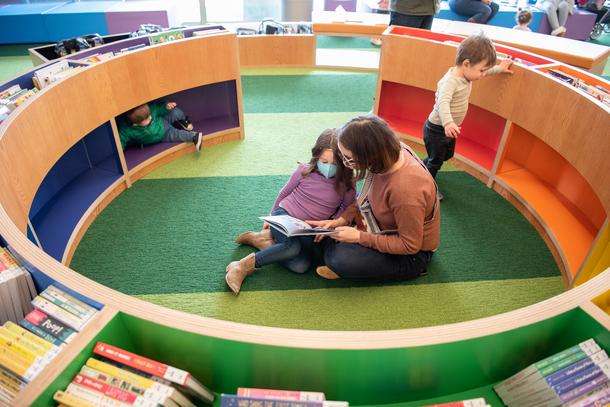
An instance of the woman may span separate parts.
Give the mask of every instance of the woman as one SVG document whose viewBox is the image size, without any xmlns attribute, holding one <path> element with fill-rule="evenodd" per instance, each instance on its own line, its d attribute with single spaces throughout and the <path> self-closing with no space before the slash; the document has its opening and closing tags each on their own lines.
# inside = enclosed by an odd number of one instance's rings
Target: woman
<svg viewBox="0 0 610 407">
<path fill-rule="evenodd" d="M 496 15 L 499 10 L 499 5 L 491 0 L 449 0 L 449 6 L 451 10 L 458 14 L 469 17 L 467 21 L 470 22 L 482 24 L 486 24 Z"/>
<path fill-rule="evenodd" d="M 322 241 L 326 266 L 318 267 L 317 273 L 327 279 L 344 278 L 363 279 L 372 278 L 388 281 L 396 281 L 416 278 L 425 272 L 433 253 L 438 247 L 440 236 L 440 211 L 435 182 L 426 168 L 407 146 L 402 145 L 385 121 L 374 115 L 355 117 L 339 130 L 336 156 L 341 157 L 345 166 L 355 170 L 358 179 L 363 179 L 368 171 L 372 176 L 372 185 L 367 195 L 373 215 L 382 230 L 395 232 L 374 234 L 351 226 L 359 211 L 358 204 L 353 204 L 339 217 L 333 220 L 308 222 L 316 226 L 336 228 L 337 232 Z"/>
</svg>

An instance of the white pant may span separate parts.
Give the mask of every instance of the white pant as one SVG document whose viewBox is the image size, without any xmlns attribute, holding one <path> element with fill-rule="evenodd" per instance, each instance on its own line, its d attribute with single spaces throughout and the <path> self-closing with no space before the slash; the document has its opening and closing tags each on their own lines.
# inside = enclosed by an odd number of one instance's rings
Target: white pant
<svg viewBox="0 0 610 407">
<path fill-rule="evenodd" d="M 557 5 L 552 1 L 544 1 L 539 5 L 545 12 L 547 14 L 550 26 L 554 30 L 561 26 L 565 26 L 571 6 L 568 2 L 561 0 Z"/>
</svg>

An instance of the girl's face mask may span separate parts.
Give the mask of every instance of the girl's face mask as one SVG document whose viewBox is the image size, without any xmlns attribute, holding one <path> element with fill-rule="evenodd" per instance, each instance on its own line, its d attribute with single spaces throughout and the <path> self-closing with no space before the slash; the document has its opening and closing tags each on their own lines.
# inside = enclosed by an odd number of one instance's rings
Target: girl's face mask
<svg viewBox="0 0 610 407">
<path fill-rule="evenodd" d="M 337 169 L 336 164 L 325 163 L 318 159 L 317 164 L 317 169 L 321 174 L 327 178 L 331 178 L 335 176 L 336 175 L 336 171 Z"/>
</svg>

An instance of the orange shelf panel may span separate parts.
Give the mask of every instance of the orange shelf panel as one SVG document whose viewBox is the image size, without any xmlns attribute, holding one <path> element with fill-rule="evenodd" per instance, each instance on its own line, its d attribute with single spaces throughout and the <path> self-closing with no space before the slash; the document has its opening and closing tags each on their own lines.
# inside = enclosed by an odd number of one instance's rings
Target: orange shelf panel
<svg viewBox="0 0 610 407">
<path fill-rule="evenodd" d="M 565 257 L 569 274 L 574 278 L 590 249 L 596 234 L 594 228 L 580 216 L 576 210 L 567 203 L 557 191 L 525 168 L 521 168 L 498 174 L 497 177 L 506 184 L 523 199 L 540 217 L 556 239 L 557 243 L 561 248 Z"/>
</svg>

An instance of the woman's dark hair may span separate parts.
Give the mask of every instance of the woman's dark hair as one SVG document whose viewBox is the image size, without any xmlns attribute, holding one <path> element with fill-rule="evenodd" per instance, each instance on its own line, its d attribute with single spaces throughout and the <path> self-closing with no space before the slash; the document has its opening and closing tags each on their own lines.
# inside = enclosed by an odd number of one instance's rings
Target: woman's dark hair
<svg viewBox="0 0 610 407">
<path fill-rule="evenodd" d="M 388 171 L 399 159 L 401 150 L 401 145 L 398 138 L 383 119 L 371 114 L 372 115 L 358 116 L 352 119 L 338 130 L 337 139 L 342 146 L 351 151 L 357 169 L 356 179 L 364 179 L 367 170 L 373 173 L 383 173 Z M 341 158 L 340 151 L 335 151 L 339 158 Z"/>
<path fill-rule="evenodd" d="M 139 106 L 128 111 L 126 115 L 128 121 L 132 124 L 136 124 L 141 122 L 147 118 L 151 113 L 150 108 L 147 103 Z"/>
<path fill-rule="evenodd" d="M 301 173 L 304 177 L 317 170 L 317 163 L 324 151 L 328 149 L 332 150 L 334 155 L 334 162 L 336 165 L 337 169 L 335 177 L 335 190 L 339 193 L 345 193 L 354 187 L 353 174 L 352 170 L 344 166 L 340 156 L 336 152 L 337 149 L 336 144 L 337 138 L 336 129 L 326 129 L 321 133 L 311 151 L 312 156 L 308 164 L 308 167 Z"/>
</svg>

